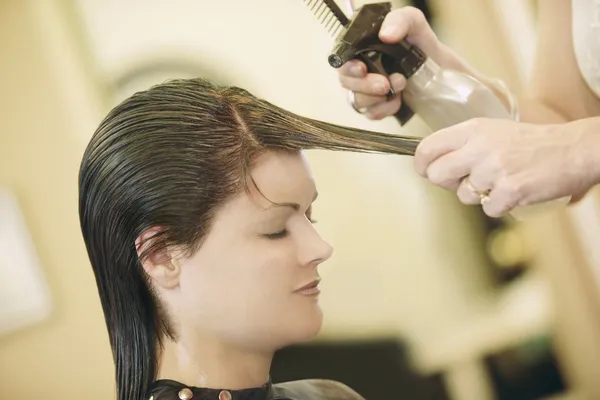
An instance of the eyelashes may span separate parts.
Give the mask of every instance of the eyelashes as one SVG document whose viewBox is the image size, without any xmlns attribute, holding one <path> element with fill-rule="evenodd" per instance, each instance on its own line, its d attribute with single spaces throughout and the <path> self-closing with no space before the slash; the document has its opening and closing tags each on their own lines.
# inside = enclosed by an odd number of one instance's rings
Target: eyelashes
<svg viewBox="0 0 600 400">
<path fill-rule="evenodd" d="M 274 233 L 266 234 L 262 235 L 266 238 L 270 240 L 275 240 L 282 239 L 288 236 L 289 232 L 286 228 L 282 230 Z M 306 214 L 307 219 L 313 224 L 317 224 L 317 221 L 312 218 L 311 213 L 311 209 L 310 207 Z"/>
<path fill-rule="evenodd" d="M 264 235 L 267 239 L 274 240 L 285 238 L 288 234 L 287 228 L 283 230 L 275 233 L 267 234 Z"/>
</svg>

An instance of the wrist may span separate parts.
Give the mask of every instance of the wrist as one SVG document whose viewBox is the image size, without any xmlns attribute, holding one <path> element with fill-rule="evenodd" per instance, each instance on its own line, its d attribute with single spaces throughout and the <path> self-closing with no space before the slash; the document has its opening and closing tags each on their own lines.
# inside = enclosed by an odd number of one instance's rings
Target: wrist
<svg viewBox="0 0 600 400">
<path fill-rule="evenodd" d="M 567 124 L 575 131 L 571 132 L 575 140 L 574 152 L 572 156 L 575 162 L 575 166 L 580 173 L 583 181 L 591 187 L 600 183 L 600 117 L 594 117 L 571 122 Z"/>
<path fill-rule="evenodd" d="M 600 117 L 595 119 L 594 128 L 590 129 L 588 133 L 591 136 L 590 141 L 592 142 L 588 149 L 588 156 L 587 163 L 592 173 L 592 186 L 600 184 Z"/>
</svg>

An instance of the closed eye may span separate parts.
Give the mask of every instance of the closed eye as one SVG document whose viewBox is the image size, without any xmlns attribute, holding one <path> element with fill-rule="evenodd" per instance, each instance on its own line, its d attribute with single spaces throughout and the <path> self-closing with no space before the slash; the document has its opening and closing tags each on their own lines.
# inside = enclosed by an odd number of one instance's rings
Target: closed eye
<svg viewBox="0 0 600 400">
<path fill-rule="evenodd" d="M 287 234 L 289 233 L 287 229 L 283 229 L 283 230 L 276 232 L 268 234 L 267 234 L 262 235 L 268 239 L 273 240 L 275 240 L 284 238 L 289 235 Z M 314 224 L 318 222 L 312 218 L 312 204 L 308 209 L 305 215 L 309 221 L 313 224 Z"/>
<path fill-rule="evenodd" d="M 267 238 L 272 240 L 281 239 L 287 236 L 288 234 L 288 233 L 287 229 L 282 230 L 282 231 L 269 234 L 264 234 L 263 236 Z"/>
</svg>

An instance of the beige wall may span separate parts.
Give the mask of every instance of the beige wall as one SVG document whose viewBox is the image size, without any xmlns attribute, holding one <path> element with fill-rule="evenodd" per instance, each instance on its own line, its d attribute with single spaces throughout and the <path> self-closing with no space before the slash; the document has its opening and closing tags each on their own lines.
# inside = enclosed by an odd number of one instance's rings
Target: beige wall
<svg viewBox="0 0 600 400">
<path fill-rule="evenodd" d="M 488 74 L 503 79 L 512 90 L 519 90 L 521 84 L 515 61 L 503 32 L 501 25 L 492 0 L 479 1 L 463 0 L 446 1 L 442 0 L 435 0 L 431 3 L 435 5 L 436 13 L 441 16 L 438 22 L 440 39 L 450 46 L 459 54 L 471 63 L 475 68 Z"/>
<path fill-rule="evenodd" d="M 0 185 L 9 187 L 18 198 L 52 293 L 54 310 L 53 317 L 41 325 L 0 338 L 0 399 L 36 398 L 57 399 L 74 399 L 80 397 L 99 400 L 113 398 L 110 354 L 106 351 L 107 339 L 92 275 L 79 232 L 77 213 L 77 167 L 83 149 L 81 140 L 76 140 L 76 125 L 84 129 L 89 122 L 81 120 L 83 114 L 66 87 L 60 87 L 67 81 L 58 75 L 48 57 L 35 17 L 34 10 L 27 1 L 11 0 L 0 2 L 0 94 Z M 63 67 L 68 68 L 69 62 L 57 60 Z M 76 76 L 71 75 L 71 85 L 76 85 Z"/>
</svg>

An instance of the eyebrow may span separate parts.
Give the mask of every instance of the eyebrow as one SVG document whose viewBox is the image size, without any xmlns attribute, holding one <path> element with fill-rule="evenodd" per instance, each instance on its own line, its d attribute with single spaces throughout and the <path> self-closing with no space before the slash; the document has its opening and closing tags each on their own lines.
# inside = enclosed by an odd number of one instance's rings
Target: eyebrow
<svg viewBox="0 0 600 400">
<path fill-rule="evenodd" d="M 282 203 L 275 203 L 273 202 L 270 206 L 264 209 L 264 211 L 266 211 L 273 208 L 274 207 L 287 207 L 291 208 L 295 211 L 297 211 L 300 209 L 300 205 L 297 203 L 286 202 Z M 318 191 L 317 193 L 316 191 L 312 201 L 313 203 L 317 198 L 319 194 Z"/>
</svg>

